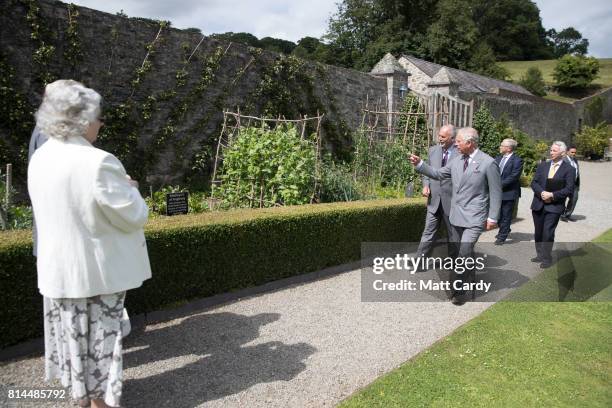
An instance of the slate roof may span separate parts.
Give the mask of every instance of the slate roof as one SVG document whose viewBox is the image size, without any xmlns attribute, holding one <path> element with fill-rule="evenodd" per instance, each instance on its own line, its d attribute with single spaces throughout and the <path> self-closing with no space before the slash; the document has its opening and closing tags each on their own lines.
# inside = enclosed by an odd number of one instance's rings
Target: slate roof
<svg viewBox="0 0 612 408">
<path fill-rule="evenodd" d="M 446 75 L 451 83 L 455 83 L 459 84 L 459 90 L 470 92 L 487 92 L 494 88 L 499 88 L 518 93 L 530 95 L 532 94 L 521 86 L 516 84 L 456 69 L 437 64 L 408 55 L 401 56 L 410 62 L 434 80 L 433 83 L 441 82 L 434 79 L 436 75 L 443 67 L 446 71 Z"/>
</svg>

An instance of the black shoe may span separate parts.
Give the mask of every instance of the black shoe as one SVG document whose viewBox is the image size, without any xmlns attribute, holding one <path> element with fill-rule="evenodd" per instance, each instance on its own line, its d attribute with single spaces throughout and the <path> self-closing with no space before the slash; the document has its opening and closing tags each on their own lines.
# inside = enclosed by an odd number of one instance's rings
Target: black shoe
<svg viewBox="0 0 612 408">
<path fill-rule="evenodd" d="M 539 264 L 540 268 L 545 269 L 550 267 L 551 265 L 552 267 L 552 262 L 550 261 L 541 261 L 543 262 Z"/>
<path fill-rule="evenodd" d="M 451 301 L 451 303 L 457 306 L 460 306 L 466 303 L 466 299 L 465 292 L 463 291 L 458 291 L 452 296 Z"/>
<path fill-rule="evenodd" d="M 564 216 L 562 216 L 561 215 L 560 220 L 564 222 L 568 222 L 569 218 Z"/>
<path fill-rule="evenodd" d="M 537 257 L 531 258 L 531 262 L 538 263 L 542 262 L 542 259 L 541 258 L 536 256 Z"/>
<path fill-rule="evenodd" d="M 499 238 L 494 242 L 494 244 L 500 246 L 498 245 L 503 245 L 505 242 L 506 241 Z"/>
</svg>

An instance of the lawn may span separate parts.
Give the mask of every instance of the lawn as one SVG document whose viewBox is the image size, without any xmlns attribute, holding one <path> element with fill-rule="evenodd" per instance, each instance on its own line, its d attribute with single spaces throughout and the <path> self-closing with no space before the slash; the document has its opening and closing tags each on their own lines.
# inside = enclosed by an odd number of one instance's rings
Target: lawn
<svg viewBox="0 0 612 408">
<path fill-rule="evenodd" d="M 612 301 L 602 302 L 500 302 L 414 358 L 344 401 L 339 407 L 488 407 L 492 406 L 523 407 L 608 407 L 612 405 L 612 351 L 611 331 L 612 323 Z M 593 241 L 598 242 L 612 242 L 612 229 Z M 609 300 L 612 293 L 609 286 L 591 299 L 605 295 Z M 531 282 L 516 292 L 529 289 Z M 547 275 L 557 283 L 555 275 Z M 600 246 L 607 250 L 610 246 Z"/>
<path fill-rule="evenodd" d="M 535 61 L 514 61 L 500 62 L 499 64 L 510 72 L 512 82 L 518 83 L 522 75 L 532 66 L 538 67 L 542 71 L 545 82 L 549 85 L 554 85 L 554 80 L 552 74 L 557 60 L 539 60 Z M 612 87 L 612 58 L 606 58 L 602 59 L 598 59 L 600 63 L 600 68 L 599 77 L 593 83 L 593 91 L 600 88 Z M 564 95 L 560 95 L 552 91 L 545 97 L 549 99 L 570 103 L 577 99 L 570 96 Z"/>
</svg>

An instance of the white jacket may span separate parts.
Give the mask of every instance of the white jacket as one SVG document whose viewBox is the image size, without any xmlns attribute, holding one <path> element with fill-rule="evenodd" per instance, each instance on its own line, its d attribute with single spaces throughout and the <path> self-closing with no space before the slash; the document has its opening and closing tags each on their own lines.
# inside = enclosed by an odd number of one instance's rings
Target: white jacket
<svg viewBox="0 0 612 408">
<path fill-rule="evenodd" d="M 114 155 L 96 148 L 82 137 L 73 137 L 66 140 L 51 138 L 34 153 L 28 168 L 28 187 L 35 217 L 38 236 L 37 265 L 39 290 L 42 295 L 52 298 L 81 298 L 114 293 L 142 286 L 143 281 L 151 277 L 151 272 L 143 228 L 148 218 L 148 209 L 138 190 L 129 184 L 123 166 Z"/>
</svg>

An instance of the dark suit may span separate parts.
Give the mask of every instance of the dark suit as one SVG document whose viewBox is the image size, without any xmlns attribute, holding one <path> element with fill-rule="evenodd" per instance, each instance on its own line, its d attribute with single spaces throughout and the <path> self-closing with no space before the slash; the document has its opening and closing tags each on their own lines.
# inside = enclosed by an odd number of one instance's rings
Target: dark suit
<svg viewBox="0 0 612 408">
<path fill-rule="evenodd" d="M 504 164 L 503 169 L 500 166 L 502 189 L 502 200 L 499 224 L 499 232 L 496 238 L 501 241 L 505 241 L 511 231 L 511 227 L 512 215 L 515 203 L 521 197 L 520 177 L 522 173 L 523 165 L 523 160 L 513 152 Z M 495 160 L 499 167 L 504 156 L 498 155 Z"/>
<path fill-rule="evenodd" d="M 555 231 L 560 217 L 565 210 L 565 199 L 572 194 L 574 190 L 575 176 L 575 169 L 569 164 L 561 159 L 560 164 L 552 180 L 559 180 L 564 185 L 563 188 L 553 192 L 553 200 L 549 203 L 545 203 L 541 198 L 541 193 L 546 190 L 546 183 L 551 165 L 551 161 L 547 161 L 539 164 L 536 170 L 531 186 L 534 192 L 534 197 L 531 206 L 535 229 L 534 235 L 537 255 L 543 262 L 548 263 L 552 261 L 552 247 L 555 235 Z"/>
<path fill-rule="evenodd" d="M 564 158 L 571 166 L 572 162 L 575 166 L 575 171 L 576 175 L 574 191 L 568 198 L 568 200 L 565 211 L 563 217 L 570 218 L 575 208 L 578 198 L 579 194 L 580 180 L 580 175 L 579 164 L 577 160 L 569 157 Z"/>
<path fill-rule="evenodd" d="M 437 180 L 423 175 L 423 185 L 430 188 L 430 194 L 428 198 L 426 219 L 417 254 L 423 254 L 428 257 L 441 221 L 443 221 L 446 227 L 449 246 L 449 254 L 454 257 L 454 246 L 450 244 L 452 240 L 451 235 L 452 230 L 449 220 L 449 215 L 451 206 L 452 190 L 452 183 L 450 179 Z M 436 169 L 442 168 L 444 150 L 440 145 L 430 147 L 426 163 Z M 446 164 L 456 159 L 460 154 L 453 144 L 448 148 L 447 155 Z"/>
</svg>

